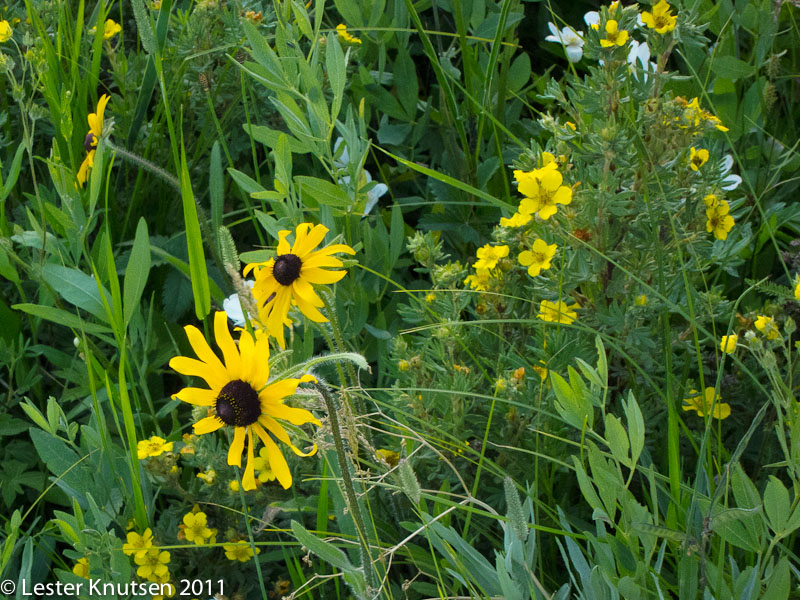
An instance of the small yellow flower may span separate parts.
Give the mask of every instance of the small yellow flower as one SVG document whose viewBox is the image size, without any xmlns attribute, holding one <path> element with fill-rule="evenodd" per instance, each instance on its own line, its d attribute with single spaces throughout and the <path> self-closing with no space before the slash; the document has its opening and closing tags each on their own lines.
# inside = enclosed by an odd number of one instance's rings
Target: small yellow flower
<svg viewBox="0 0 800 600">
<path fill-rule="evenodd" d="M 147 528 L 141 535 L 132 530 L 127 533 L 127 543 L 123 544 L 122 550 L 124 554 L 130 556 L 132 555 L 137 556 L 144 553 L 153 546 L 153 536 L 151 528 Z"/>
<path fill-rule="evenodd" d="M 398 463 L 401 457 L 400 453 L 392 450 L 386 449 L 377 449 L 376 454 L 379 458 L 385 462 L 391 467 L 395 467 Z"/>
<path fill-rule="evenodd" d="M 707 387 L 702 395 L 696 389 L 691 389 L 689 393 L 690 397 L 683 400 L 684 403 L 682 407 L 684 411 L 689 411 L 694 410 L 702 418 L 711 411 L 713 417 L 722 420 L 731 415 L 731 408 L 729 404 L 721 402 L 721 398 L 717 393 L 716 396 L 714 387 Z"/>
<path fill-rule="evenodd" d="M 214 469 L 209 469 L 208 471 L 197 473 L 196 477 L 204 481 L 208 485 L 213 485 L 216 481 L 217 475 Z"/>
<path fill-rule="evenodd" d="M 798 277 L 797 280 L 794 290 L 794 295 L 797 300 L 800 301 L 800 277 Z"/>
<path fill-rule="evenodd" d="M 240 488 L 239 482 L 236 480 L 230 480 L 229 483 L 229 489 L 233 492 L 238 492 Z"/>
<path fill-rule="evenodd" d="M 486 291 L 488 290 L 491 273 L 489 269 L 476 269 L 476 274 L 467 276 L 464 280 L 464 284 L 469 286 L 473 289 L 480 291 Z"/>
<path fill-rule="evenodd" d="M 628 30 L 618 30 L 618 22 L 612 19 L 607 22 L 605 28 L 606 36 L 600 40 L 601 47 L 606 48 L 611 48 L 615 46 L 623 46 L 627 43 L 629 35 Z"/>
<path fill-rule="evenodd" d="M 716 239 L 724 241 L 735 223 L 734 219 L 729 214 L 729 205 L 726 201 L 722 200 L 715 206 L 706 210 L 707 221 L 706 226 L 707 232 L 713 233 Z"/>
<path fill-rule="evenodd" d="M 646 294 L 641 294 L 634 299 L 634 304 L 637 306 L 644 306 L 648 304 L 649 300 Z"/>
<path fill-rule="evenodd" d="M 153 436 L 147 440 L 139 441 L 137 445 L 137 452 L 139 460 L 142 460 L 146 458 L 159 456 L 165 452 L 171 452 L 173 449 L 173 442 L 167 442 L 162 438 L 158 436 Z"/>
<path fill-rule="evenodd" d="M 641 15 L 642 22 L 651 29 L 655 29 L 658 34 L 664 34 L 675 29 L 677 20 L 677 16 L 670 14 L 670 5 L 664 0 L 660 0 L 653 8 L 653 13 L 645 11 Z"/>
<path fill-rule="evenodd" d="M 183 516 L 183 523 L 185 526 L 184 533 L 186 541 L 193 542 L 197 545 L 205 545 L 207 538 L 211 538 L 212 532 L 207 526 L 207 515 L 203 512 L 190 512 Z"/>
<path fill-rule="evenodd" d="M 410 365 L 409 361 L 408 361 L 404 359 L 398 361 L 398 367 L 400 371 L 407 371 L 410 369 Z"/>
<path fill-rule="evenodd" d="M 527 224 L 532 218 L 532 214 L 523 214 L 519 212 L 515 212 L 510 218 L 501 217 L 500 222 L 499 222 L 502 227 L 517 228 L 521 227 Z"/>
<path fill-rule="evenodd" d="M 548 162 L 544 167 L 528 172 L 514 170 L 514 176 L 518 183 L 518 191 L 525 196 L 520 203 L 519 212 L 526 215 L 537 214 L 542 220 L 546 220 L 557 213 L 557 204 L 571 204 L 573 191 L 571 187 L 563 185 L 563 175 L 558 171 L 556 162 Z"/>
<path fill-rule="evenodd" d="M 84 578 L 89 580 L 89 565 L 88 558 L 79 558 L 74 566 L 72 571 L 76 576 Z"/>
<path fill-rule="evenodd" d="M 138 567 L 136 572 L 139 577 L 150 580 L 161 578 L 168 574 L 168 565 L 170 561 L 170 553 L 167 551 L 161 551 L 157 548 L 151 548 L 142 553 L 138 553 L 135 557 L 134 560 Z"/>
<path fill-rule="evenodd" d="M 162 5 L 162 0 L 153 0 L 150 5 L 152 10 L 160 10 Z"/>
<path fill-rule="evenodd" d="M 266 483 L 270 481 L 274 481 L 276 477 L 271 467 L 269 459 L 269 455 L 265 448 L 262 447 L 254 461 L 254 466 L 258 476 L 256 478 L 259 483 Z"/>
<path fill-rule="evenodd" d="M 709 154 L 708 150 L 704 149 L 696 150 L 695 147 L 691 147 L 690 152 L 690 167 L 693 171 L 697 171 L 707 162 L 709 158 Z"/>
<path fill-rule="evenodd" d="M 0 43 L 4 43 L 11 39 L 13 32 L 11 26 L 7 20 L 0 20 Z"/>
<path fill-rule="evenodd" d="M 474 268 L 477 270 L 488 270 L 493 269 L 496 267 L 499 260 L 509 255 L 509 247 L 505 245 L 493 246 L 490 244 L 486 244 L 486 245 L 478 249 L 476 254 L 479 260 L 474 263 Z"/>
<path fill-rule="evenodd" d="M 754 324 L 757 330 L 767 338 L 767 340 L 774 340 L 779 337 L 779 333 L 777 327 L 773 318 L 765 315 L 758 315 Z"/>
<path fill-rule="evenodd" d="M 548 374 L 548 370 L 544 361 L 540 360 L 538 365 L 532 365 L 533 370 L 538 374 L 542 381 L 546 381 Z"/>
<path fill-rule="evenodd" d="M 107 41 L 122 31 L 121 26 L 111 19 L 107 19 L 104 24 L 103 35 L 103 39 Z M 90 33 L 94 34 L 96 31 L 96 27 L 93 27 L 90 29 Z"/>
<path fill-rule="evenodd" d="M 430 304 L 434 302 L 437 296 L 433 293 L 429 293 L 425 295 L 425 299 L 426 303 Z"/>
<path fill-rule="evenodd" d="M 227 558 L 232 561 L 237 561 L 246 562 L 254 556 L 253 550 L 248 543 L 242 540 L 238 542 L 230 544 L 226 544 L 223 546 Z M 260 549 L 256 547 L 256 553 L 260 555 Z"/>
<path fill-rule="evenodd" d="M 716 195 L 713 194 L 709 194 L 704 197 L 704 202 L 707 208 L 713 208 L 719 205 L 720 201 Z"/>
<path fill-rule="evenodd" d="M 524 380 L 526 372 L 526 371 L 524 367 L 518 367 L 512 374 L 512 376 L 516 383 L 519 383 Z"/>
<path fill-rule="evenodd" d="M 548 270 L 551 266 L 551 261 L 555 254 L 557 248 L 556 244 L 549 245 L 541 239 L 537 239 L 533 244 L 531 250 L 526 250 L 520 253 L 518 260 L 521 265 L 528 267 L 528 274 L 532 277 L 538 276 L 542 270 Z"/>
<path fill-rule="evenodd" d="M 460 373 L 467 375 L 470 373 L 470 368 L 467 366 L 465 366 L 457 364 L 453 364 L 453 366 L 454 370 Z"/>
<path fill-rule="evenodd" d="M 339 24 L 336 28 L 337 33 L 340 39 L 347 43 L 354 44 L 362 44 L 362 40 L 360 38 L 353 36 L 347 32 L 347 27 L 343 24 Z"/>
<path fill-rule="evenodd" d="M 565 324 L 571 324 L 578 316 L 574 309 L 581 307 L 577 304 L 569 305 L 562 301 L 554 302 L 543 300 L 540 305 L 540 311 L 537 317 L 546 322 L 555 322 Z"/>
<path fill-rule="evenodd" d="M 577 127 L 575 123 L 567 120 L 566 125 L 568 127 L 574 132 L 577 130 Z"/>
<path fill-rule="evenodd" d="M 730 334 L 722 337 L 720 347 L 721 352 L 728 354 L 733 354 L 737 346 L 738 338 L 737 334 Z"/>
</svg>

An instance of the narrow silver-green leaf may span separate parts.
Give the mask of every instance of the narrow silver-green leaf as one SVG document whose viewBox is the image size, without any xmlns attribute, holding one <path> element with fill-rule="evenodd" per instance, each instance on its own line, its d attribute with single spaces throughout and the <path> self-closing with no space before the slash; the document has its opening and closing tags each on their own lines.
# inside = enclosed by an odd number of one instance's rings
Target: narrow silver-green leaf
<svg viewBox="0 0 800 600">
<path fill-rule="evenodd" d="M 183 140 L 181 140 L 181 191 L 185 224 L 191 281 L 195 305 L 195 313 L 198 319 L 202 320 L 210 311 L 210 291 L 200 226 L 188 170 Z"/>
<path fill-rule="evenodd" d="M 130 257 L 125 272 L 123 288 L 123 297 L 124 319 L 126 325 L 130 320 L 141 299 L 149 274 L 151 266 L 150 243 L 146 220 L 142 216 L 138 224 Z"/>
<path fill-rule="evenodd" d="M 292 520 L 291 525 L 292 532 L 299 543 L 325 562 L 342 571 L 347 572 L 351 572 L 356 570 L 345 553 L 328 542 L 320 539 L 305 529 L 301 524 L 296 521 Z"/>
</svg>

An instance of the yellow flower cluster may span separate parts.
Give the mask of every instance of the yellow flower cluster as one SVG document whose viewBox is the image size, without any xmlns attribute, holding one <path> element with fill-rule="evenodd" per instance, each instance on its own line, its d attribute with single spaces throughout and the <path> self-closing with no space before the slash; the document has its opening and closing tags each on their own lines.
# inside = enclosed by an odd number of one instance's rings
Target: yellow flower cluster
<svg viewBox="0 0 800 600">
<path fill-rule="evenodd" d="M 132 556 L 137 567 L 136 573 L 139 577 L 148 581 L 161 584 L 169 582 L 170 576 L 168 565 L 170 561 L 170 552 L 162 551 L 154 545 L 152 530 L 148 527 L 141 535 L 133 531 L 128 532 L 127 541 L 122 548 L 123 553 L 128 556 Z"/>
<path fill-rule="evenodd" d="M 499 261 L 507 257 L 509 253 L 509 247 L 505 245 L 494 246 L 490 244 L 487 244 L 477 250 L 476 254 L 478 259 L 474 264 L 475 274 L 470 275 L 465 278 L 464 283 L 474 289 L 480 291 L 487 291 L 489 288 L 489 283 L 492 276 L 496 274 L 496 270 Z"/>
<path fill-rule="evenodd" d="M 561 204 L 566 205 L 571 203 L 573 192 L 569 186 L 562 185 L 564 176 L 558 171 L 558 163 L 553 155 L 549 153 L 543 153 L 544 166 L 540 168 L 527 172 L 519 170 L 514 170 L 514 176 L 518 184 L 518 190 L 524 197 L 519 206 L 517 214 L 522 215 L 518 220 L 522 220 L 527 216 L 526 223 L 534 213 L 542 219 L 546 220 L 557 213 L 557 205 Z"/>
<path fill-rule="evenodd" d="M 678 96 L 675 100 L 683 109 L 681 116 L 676 118 L 678 126 L 684 129 L 693 129 L 698 130 L 700 126 L 706 123 L 712 125 L 718 130 L 724 132 L 730 131 L 728 127 L 723 126 L 720 119 L 711 113 L 701 108 L 697 96 L 690 101 Z M 695 136 L 699 131 L 694 132 Z"/>
</svg>

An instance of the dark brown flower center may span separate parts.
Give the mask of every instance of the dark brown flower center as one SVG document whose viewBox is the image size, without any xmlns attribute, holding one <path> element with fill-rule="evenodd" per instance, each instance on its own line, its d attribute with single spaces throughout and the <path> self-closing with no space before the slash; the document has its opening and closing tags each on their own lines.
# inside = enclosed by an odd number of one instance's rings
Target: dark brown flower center
<svg viewBox="0 0 800 600">
<path fill-rule="evenodd" d="M 276 257 L 273 268 L 273 275 L 279 284 L 286 286 L 290 285 L 299 277 L 302 266 L 302 262 L 300 258 L 293 254 L 284 254 Z"/>
<path fill-rule="evenodd" d="M 97 140 L 95 136 L 92 132 L 89 132 L 86 137 L 84 141 L 84 147 L 87 153 L 96 149 L 97 145 Z"/>
<path fill-rule="evenodd" d="M 224 386 L 217 397 L 215 408 L 217 416 L 227 425 L 232 425 L 238 427 L 245 427 L 256 422 L 261 413 L 260 403 L 258 394 L 249 383 L 241 380 L 234 380 Z"/>
</svg>

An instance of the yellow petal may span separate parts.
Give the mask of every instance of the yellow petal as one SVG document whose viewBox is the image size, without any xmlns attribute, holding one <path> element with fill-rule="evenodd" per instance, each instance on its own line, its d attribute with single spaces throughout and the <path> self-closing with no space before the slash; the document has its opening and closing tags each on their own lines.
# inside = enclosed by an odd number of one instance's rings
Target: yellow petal
<svg viewBox="0 0 800 600">
<path fill-rule="evenodd" d="M 98 139 L 102 133 L 102 128 L 105 108 L 110 99 L 110 95 L 103 94 L 98 101 L 97 112 L 88 115 L 88 123 L 91 131 Z"/>
<path fill-rule="evenodd" d="M 264 403 L 275 404 L 280 403 L 282 399 L 295 393 L 298 385 L 302 381 L 299 379 L 289 378 L 272 383 L 262 390 L 259 396 Z"/>
<path fill-rule="evenodd" d="M 197 406 L 214 406 L 218 393 L 213 390 L 209 390 L 193 387 L 187 387 L 182 389 L 177 393 L 171 397 Z"/>
<path fill-rule="evenodd" d="M 292 407 L 282 404 L 270 404 L 268 403 L 263 405 L 264 415 L 268 415 L 274 418 L 283 420 L 295 425 L 302 425 L 308 423 L 312 423 L 318 426 L 322 426 L 320 422 L 310 411 L 304 409 Z"/>
<path fill-rule="evenodd" d="M 302 278 L 312 284 L 330 284 L 335 283 L 342 279 L 346 275 L 346 271 L 328 271 L 317 268 L 304 269 L 301 270 Z"/>
<path fill-rule="evenodd" d="M 298 225 L 298 234 L 294 246 L 294 254 L 295 254 L 302 259 L 316 248 L 323 240 L 329 229 L 323 225 L 319 224 L 311 229 L 308 234 L 301 237 L 299 234 L 300 228 Z"/>
<path fill-rule="evenodd" d="M 241 466 L 241 459 L 244 448 L 245 436 L 246 438 L 245 427 L 235 427 L 233 440 L 230 446 L 227 458 L 228 465 Z"/>
<path fill-rule="evenodd" d="M 209 369 L 216 371 L 223 377 L 227 376 L 225 367 L 216 355 L 211 349 L 201 332 L 196 327 L 189 325 L 184 328 L 188 339 L 199 360 L 207 364 Z"/>
<path fill-rule="evenodd" d="M 297 306 L 306 317 L 315 322 L 328 322 L 328 319 L 312 304 L 308 303 L 305 299 L 296 296 L 295 301 Z"/>
<path fill-rule="evenodd" d="M 301 272 L 301 276 L 292 283 L 293 292 L 296 298 L 298 297 L 302 299 L 306 302 L 314 306 L 320 307 L 324 306 L 323 301 L 318 297 L 310 283 L 302 276 L 302 270 Z"/>
<path fill-rule="evenodd" d="M 216 311 L 214 319 L 214 332 L 217 345 L 222 352 L 229 378 L 232 380 L 241 378 L 242 362 L 238 351 L 228 328 L 227 320 L 227 314 L 223 311 Z"/>
<path fill-rule="evenodd" d="M 272 308 L 269 314 L 267 325 L 269 332 L 278 342 L 281 348 L 285 348 L 284 330 L 284 322 L 287 316 L 290 307 L 291 295 L 290 288 L 282 285 L 282 289 L 278 290 L 272 304 Z"/>
<path fill-rule="evenodd" d="M 279 255 L 286 254 L 291 252 L 291 247 L 286 239 L 291 232 L 290 230 L 279 230 L 279 242 L 277 248 L 277 254 Z"/>
<path fill-rule="evenodd" d="M 292 486 L 292 477 L 287 463 L 279 448 L 268 434 L 260 427 L 253 427 L 253 428 L 266 447 L 271 468 L 279 483 L 286 489 Z"/>
<path fill-rule="evenodd" d="M 171 359 L 169 363 L 170 368 L 181 374 L 188 376 L 200 377 L 206 381 L 209 387 L 218 391 L 230 380 L 225 372 L 212 368 L 207 364 L 198 360 L 187 357 L 179 356 Z"/>
<path fill-rule="evenodd" d="M 244 490 L 252 490 L 256 488 L 254 472 L 254 442 L 252 432 L 252 427 L 248 427 L 247 430 L 248 445 L 247 454 L 247 462 L 242 481 L 242 486 Z"/>
<path fill-rule="evenodd" d="M 209 416 L 202 419 L 193 425 L 194 434 L 201 435 L 216 431 L 221 428 L 224 424 L 217 416 Z"/>
<path fill-rule="evenodd" d="M 310 456 L 316 453 L 317 449 L 316 445 L 307 453 L 300 451 L 297 447 L 293 445 L 288 435 L 283 427 L 273 419 L 265 415 L 261 415 L 258 422 L 265 427 L 280 441 L 290 447 L 297 456 L 306 457 Z"/>
</svg>

